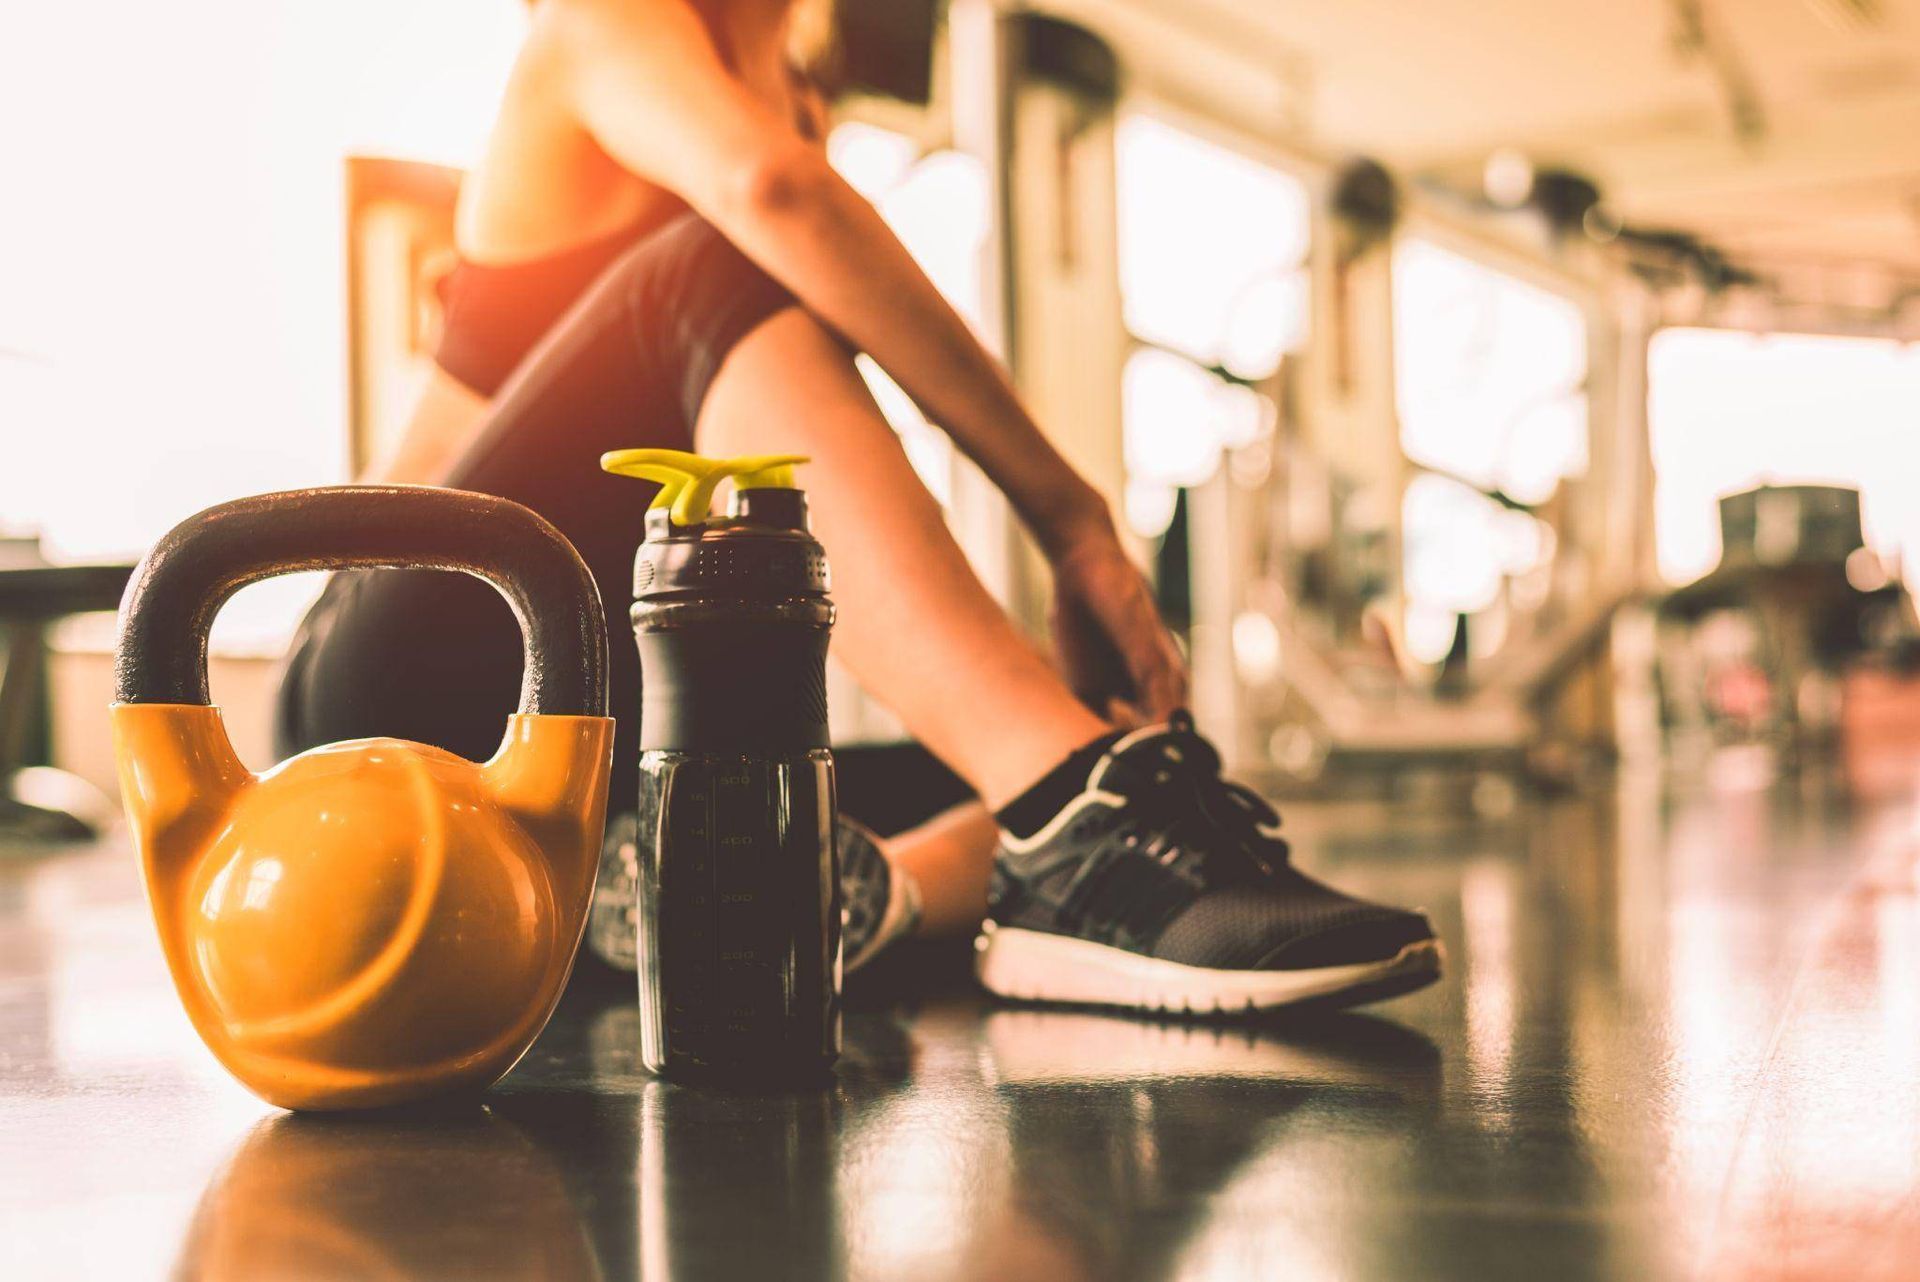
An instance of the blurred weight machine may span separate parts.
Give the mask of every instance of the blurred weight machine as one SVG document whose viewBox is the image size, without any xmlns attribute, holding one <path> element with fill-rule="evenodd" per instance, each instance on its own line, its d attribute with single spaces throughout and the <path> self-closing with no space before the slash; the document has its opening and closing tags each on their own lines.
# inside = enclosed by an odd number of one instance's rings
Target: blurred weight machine
<svg viewBox="0 0 1920 1282">
<path fill-rule="evenodd" d="M 1518 520 L 1537 521 L 1550 532 L 1542 559 L 1503 573 L 1495 611 L 1457 615 L 1452 643 L 1438 664 L 1409 657 L 1400 616 L 1400 531 L 1383 501 L 1286 429 L 1285 413 L 1274 436 L 1228 452 L 1215 476 L 1185 494 L 1195 711 L 1241 771 L 1273 791 L 1391 796 L 1413 787 L 1427 796 L 1435 785 L 1484 811 L 1504 811 L 1523 781 L 1571 784 L 1622 753 L 1623 697 L 1645 687 L 1646 619 L 1634 591 L 1594 591 L 1563 486 L 1546 503 L 1526 506 L 1498 493 L 1484 495 Z M 1501 635 L 1484 648 L 1473 635 L 1497 616 Z M 1619 650 L 1624 646 L 1636 659 L 1623 689 Z"/>
<path fill-rule="evenodd" d="M 1652 474 L 1645 429 L 1644 348 L 1653 313 L 1636 293 L 1611 293 L 1599 274 L 1474 238 L 1431 214 L 1403 229 L 1390 178 L 1361 160 L 1330 176 L 1314 262 L 1316 337 L 1258 388 L 1277 408 L 1271 433 L 1225 452 L 1213 476 L 1185 493 L 1186 590 L 1198 714 L 1242 773 L 1274 791 L 1459 799 L 1483 814 L 1504 812 L 1525 783 L 1574 785 L 1621 757 L 1658 752 L 1658 723 L 1652 683 Z"/>
<path fill-rule="evenodd" d="M 1847 717 L 1873 716 L 1873 709 L 1846 706 L 1861 671 L 1894 681 L 1920 668 L 1920 621 L 1898 571 L 1863 545 L 1857 491 L 1833 486 L 1765 486 L 1721 499 L 1723 558 L 1711 573 L 1675 591 L 1592 588 L 1591 553 L 1571 519 L 1580 482 L 1566 480 L 1547 503 L 1526 506 L 1496 492 L 1484 496 L 1551 529 L 1556 548 L 1544 562 L 1505 579 L 1498 605 L 1504 636 L 1483 650 L 1470 639 L 1475 618 L 1462 614 L 1446 658 L 1429 665 L 1408 658 L 1396 617 L 1394 535 L 1375 501 L 1283 426 L 1272 437 L 1229 452 L 1215 476 L 1183 497 L 1196 709 L 1242 771 L 1278 793 L 1457 798 L 1484 814 L 1506 810 L 1521 785 L 1574 786 L 1622 757 L 1665 758 L 1686 767 L 1729 745 L 1763 746 L 1782 767 L 1836 761 Z"/>
<path fill-rule="evenodd" d="M 1681 764 L 1698 764 L 1719 747 L 1767 747 L 1781 765 L 1816 764 L 1839 755 L 1851 675 L 1874 668 L 1896 678 L 1920 668 L 1920 629 L 1898 565 L 1890 565 L 1864 544 L 1858 490 L 1830 485 L 1766 485 L 1720 499 L 1722 557 L 1711 573 L 1665 597 L 1658 609 L 1658 689 L 1671 755 Z M 1864 697 L 1856 681 L 1853 698 Z"/>
</svg>

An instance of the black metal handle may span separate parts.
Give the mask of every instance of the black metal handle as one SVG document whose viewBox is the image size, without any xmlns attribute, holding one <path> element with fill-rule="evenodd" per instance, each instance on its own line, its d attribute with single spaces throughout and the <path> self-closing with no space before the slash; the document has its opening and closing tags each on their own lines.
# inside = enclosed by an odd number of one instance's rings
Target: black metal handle
<svg viewBox="0 0 1920 1282">
<path fill-rule="evenodd" d="M 534 511 L 504 498 L 464 491 L 413 486 L 336 486 L 264 494 L 214 506 L 180 523 L 157 543 L 137 568 L 121 604 L 115 698 L 122 703 L 209 704 L 206 657 L 210 625 L 232 593 L 258 580 L 301 571 L 378 567 L 431 568 L 465 572 L 488 581 L 506 598 L 521 628 L 525 658 L 519 709 L 522 713 L 605 715 L 607 704 L 606 630 L 600 597 L 590 573 L 567 538 Z"/>
</svg>

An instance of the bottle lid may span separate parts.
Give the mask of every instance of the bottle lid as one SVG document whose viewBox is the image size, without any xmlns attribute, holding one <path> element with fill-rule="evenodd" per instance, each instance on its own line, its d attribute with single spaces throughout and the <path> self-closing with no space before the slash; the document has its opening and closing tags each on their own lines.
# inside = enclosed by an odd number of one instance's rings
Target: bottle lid
<svg viewBox="0 0 1920 1282">
<path fill-rule="evenodd" d="M 755 489 L 772 488 L 795 490 L 794 466 L 809 461 L 806 456 L 787 454 L 763 455 L 716 459 L 678 450 L 650 448 L 613 451 L 603 454 L 599 463 L 606 472 L 659 482 L 661 487 L 650 505 L 650 510 L 667 509 L 673 526 L 693 526 L 707 522 L 713 496 L 721 481 L 731 477 L 738 495 Z"/>
<path fill-rule="evenodd" d="M 672 449 L 634 449 L 603 454 L 601 467 L 612 473 L 657 481 L 662 485 L 646 514 L 645 533 L 635 558 L 634 595 L 638 601 L 677 599 L 687 594 L 755 599 L 824 598 L 830 586 L 823 549 L 810 535 L 806 494 L 794 484 L 793 467 L 807 459 L 797 455 L 768 455 L 716 460 Z M 726 515 L 716 516 L 710 510 L 715 487 L 730 477 L 735 486 Z"/>
</svg>

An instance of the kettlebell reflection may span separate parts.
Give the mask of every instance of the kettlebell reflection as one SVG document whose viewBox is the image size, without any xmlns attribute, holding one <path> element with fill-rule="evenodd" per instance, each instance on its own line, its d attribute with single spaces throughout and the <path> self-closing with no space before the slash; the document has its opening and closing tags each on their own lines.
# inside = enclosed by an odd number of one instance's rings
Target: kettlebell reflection
<svg viewBox="0 0 1920 1282">
<path fill-rule="evenodd" d="M 603 1277 L 577 1210 L 552 1158 L 512 1125 L 476 1108 L 459 1115 L 269 1118 L 251 1132 L 205 1191 L 174 1269 L 175 1278 L 197 1280 L 529 1277 L 562 1282 Z"/>
</svg>

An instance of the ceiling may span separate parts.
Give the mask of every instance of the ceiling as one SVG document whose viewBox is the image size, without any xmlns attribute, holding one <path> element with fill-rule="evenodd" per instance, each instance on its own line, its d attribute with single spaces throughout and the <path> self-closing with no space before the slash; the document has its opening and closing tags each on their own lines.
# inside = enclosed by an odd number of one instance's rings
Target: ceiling
<svg viewBox="0 0 1920 1282">
<path fill-rule="evenodd" d="M 1513 147 L 1536 161 L 1576 168 L 1598 181 L 1611 207 L 1627 221 L 1686 229 L 1754 265 L 1884 266 L 1920 273 L 1920 0 L 1626 0 L 1581 4 L 1542 0 L 1071 0 L 1056 7 L 1100 23 L 1129 63 L 1153 79 L 1211 76 L 1202 47 L 1226 50 L 1268 82 L 1266 97 L 1284 128 L 1319 151 L 1366 150 L 1402 170 L 1476 189 L 1488 154 Z"/>
</svg>

